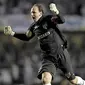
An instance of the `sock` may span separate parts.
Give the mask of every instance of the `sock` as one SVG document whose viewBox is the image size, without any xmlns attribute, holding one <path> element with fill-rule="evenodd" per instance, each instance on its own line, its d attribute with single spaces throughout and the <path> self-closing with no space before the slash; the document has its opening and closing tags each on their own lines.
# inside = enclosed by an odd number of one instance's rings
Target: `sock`
<svg viewBox="0 0 85 85">
<path fill-rule="evenodd" d="M 51 83 L 47 83 L 49 84 L 43 84 L 46 85 L 51 85 Z"/>
<path fill-rule="evenodd" d="M 78 79 L 77 84 L 81 85 L 85 85 L 85 82 L 81 77 L 77 76 L 75 77 Z"/>
</svg>

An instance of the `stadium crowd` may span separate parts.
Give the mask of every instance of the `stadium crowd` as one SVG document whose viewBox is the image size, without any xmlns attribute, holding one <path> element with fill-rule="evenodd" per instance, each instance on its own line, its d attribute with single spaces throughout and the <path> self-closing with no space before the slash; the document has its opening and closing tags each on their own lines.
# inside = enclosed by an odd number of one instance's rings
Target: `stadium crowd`
<svg viewBox="0 0 85 85">
<path fill-rule="evenodd" d="M 0 0 L 0 15 L 9 14 L 22 14 L 20 13 L 25 14 L 30 13 L 30 9 L 33 4 L 35 3 L 39 3 L 44 4 L 42 5 L 47 8 L 44 9 L 47 9 L 45 10 L 49 12 L 47 5 L 51 2 L 52 2 L 52 0 L 46 0 L 48 1 L 44 0 Z M 58 7 L 63 14 L 73 15 L 77 14 L 75 15 L 84 16 L 85 16 L 85 1 L 83 0 L 75 0 L 77 1 L 73 0 L 62 0 L 64 1 L 60 0 L 53 0 L 53 2 L 54 2 L 59 5 L 58 6 Z"/>
</svg>

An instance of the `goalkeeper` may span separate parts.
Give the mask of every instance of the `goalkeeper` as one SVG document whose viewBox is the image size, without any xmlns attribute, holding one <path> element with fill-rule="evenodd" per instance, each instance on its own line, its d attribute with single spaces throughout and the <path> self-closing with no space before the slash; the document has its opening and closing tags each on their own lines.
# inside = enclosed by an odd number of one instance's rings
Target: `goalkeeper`
<svg viewBox="0 0 85 85">
<path fill-rule="evenodd" d="M 62 24 L 66 21 L 62 18 L 64 17 L 61 17 L 59 12 L 55 4 L 53 3 L 52 2 L 49 6 L 50 9 L 53 14 L 52 15 L 48 14 L 50 15 L 44 15 L 44 12 L 42 6 L 39 4 L 35 4 L 31 9 L 31 15 L 33 19 L 34 22 L 32 24 L 29 28 L 26 33 L 19 34 L 14 32 L 10 26 L 6 26 L 4 29 L 4 34 L 6 35 L 10 35 L 19 39 L 26 41 L 28 41 L 36 35 L 39 41 L 41 50 L 42 58 L 42 65 L 39 70 L 38 74 L 38 78 L 42 80 L 43 85 L 51 85 L 51 83 L 53 79 L 55 74 L 56 74 L 56 70 L 57 68 L 61 69 L 65 76 L 71 83 L 81 85 L 85 85 L 85 81 L 80 77 L 79 76 L 75 76 L 75 73 L 74 75 L 73 71 L 70 61 L 70 56 L 67 50 L 67 41 L 58 28 L 58 24 Z"/>
</svg>

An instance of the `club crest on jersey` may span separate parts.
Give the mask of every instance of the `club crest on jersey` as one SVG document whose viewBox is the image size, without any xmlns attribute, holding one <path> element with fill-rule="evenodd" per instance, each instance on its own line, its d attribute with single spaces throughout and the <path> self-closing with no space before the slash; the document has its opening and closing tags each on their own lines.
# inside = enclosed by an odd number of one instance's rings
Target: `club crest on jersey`
<svg viewBox="0 0 85 85">
<path fill-rule="evenodd" d="M 40 26 L 36 25 L 34 28 L 34 30 L 38 28 Z"/>
<path fill-rule="evenodd" d="M 44 29 L 47 29 L 47 25 L 46 22 L 43 26 Z"/>
</svg>

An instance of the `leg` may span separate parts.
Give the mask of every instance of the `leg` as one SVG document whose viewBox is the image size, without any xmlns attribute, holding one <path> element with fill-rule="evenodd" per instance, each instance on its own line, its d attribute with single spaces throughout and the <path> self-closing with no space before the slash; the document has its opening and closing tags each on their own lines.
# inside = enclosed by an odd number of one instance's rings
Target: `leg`
<svg viewBox="0 0 85 85">
<path fill-rule="evenodd" d="M 38 76 L 39 80 L 40 78 L 43 84 L 44 85 L 51 85 L 51 81 L 53 80 L 54 76 L 56 73 L 56 69 L 54 63 L 49 60 L 45 59 L 44 59 L 42 63 L 42 65 L 39 70 Z"/>
<path fill-rule="evenodd" d="M 69 54 L 67 50 L 64 50 L 64 53 L 59 55 L 60 59 L 59 57 L 60 60 L 59 67 L 63 72 L 65 75 L 65 76 L 71 83 L 81 85 L 85 85 L 85 81 L 80 77 L 74 75 L 72 67 L 70 60 L 70 58 Z"/>
<path fill-rule="evenodd" d="M 85 81 L 81 78 L 82 77 L 76 76 L 72 73 L 67 73 L 69 74 L 65 75 L 68 80 L 73 84 L 80 85 L 85 85 Z"/>
</svg>

